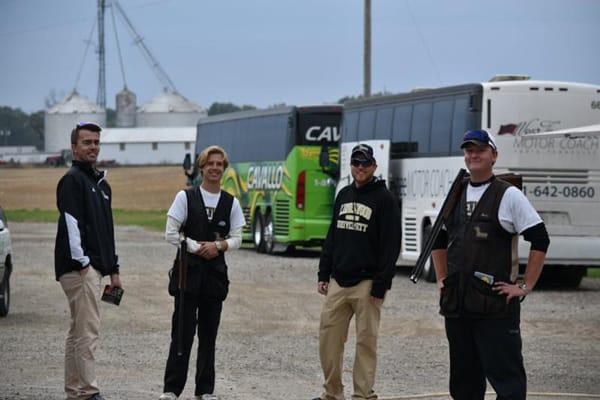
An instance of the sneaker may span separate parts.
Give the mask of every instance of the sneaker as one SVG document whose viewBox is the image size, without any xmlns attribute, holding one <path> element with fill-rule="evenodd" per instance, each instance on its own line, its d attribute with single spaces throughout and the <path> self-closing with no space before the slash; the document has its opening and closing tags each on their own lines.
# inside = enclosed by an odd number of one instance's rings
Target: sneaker
<svg viewBox="0 0 600 400">
<path fill-rule="evenodd" d="M 159 398 L 159 400 L 177 400 L 178 397 L 172 392 L 165 392 L 167 393 L 163 393 Z"/>
<path fill-rule="evenodd" d="M 88 400 L 104 400 L 104 398 L 98 393 L 95 394 L 87 399 Z"/>
<path fill-rule="evenodd" d="M 204 394 L 200 396 L 195 396 L 195 400 L 218 400 L 218 398 L 216 395 L 212 394 Z"/>
</svg>

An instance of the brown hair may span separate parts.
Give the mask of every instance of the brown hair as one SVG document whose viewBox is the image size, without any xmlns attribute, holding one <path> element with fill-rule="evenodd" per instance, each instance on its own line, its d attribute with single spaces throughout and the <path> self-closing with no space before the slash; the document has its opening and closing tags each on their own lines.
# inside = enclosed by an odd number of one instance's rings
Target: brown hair
<svg viewBox="0 0 600 400">
<path fill-rule="evenodd" d="M 70 136 L 71 144 L 76 145 L 79 137 L 79 131 L 84 130 L 100 133 L 102 129 L 101 128 L 98 124 L 91 122 L 79 122 L 71 132 L 71 138 Z"/>
</svg>

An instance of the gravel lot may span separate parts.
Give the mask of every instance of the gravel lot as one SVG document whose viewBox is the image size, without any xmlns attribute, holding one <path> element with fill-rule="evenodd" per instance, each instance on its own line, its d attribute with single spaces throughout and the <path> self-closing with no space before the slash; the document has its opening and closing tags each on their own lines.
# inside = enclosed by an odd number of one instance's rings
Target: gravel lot
<svg viewBox="0 0 600 400">
<path fill-rule="evenodd" d="M 222 400 L 309 399 L 321 393 L 321 374 L 318 358 L 318 318 L 323 299 L 316 292 L 317 252 L 303 252 L 291 257 L 265 256 L 244 249 L 227 254 L 231 280 L 230 295 L 225 304 L 217 347 L 217 392 Z M 163 241 L 162 234 L 133 227 L 117 227 L 117 242 L 125 294 L 119 307 L 103 304 L 101 338 L 97 354 L 99 383 L 106 399 L 157 399 L 162 390 L 162 380 L 169 342 L 172 301 L 166 292 L 167 273 L 175 250 Z M 62 399 L 64 341 L 69 320 L 66 299 L 53 275 L 53 249 L 55 230 L 54 224 L 10 223 L 13 239 L 13 264 L 11 309 L 8 317 L 0 319 L 0 399 Z M 524 353 L 529 382 L 530 397 L 548 399 L 571 397 L 600 399 L 600 280 L 585 278 L 578 290 L 538 289 L 524 302 L 523 321 Z M 377 390 L 382 399 L 447 398 L 448 355 L 442 319 L 436 312 L 437 291 L 434 285 L 423 281 L 414 286 L 408 279 L 408 271 L 400 270 L 385 301 L 380 338 Z M 345 363 L 346 395 L 350 396 L 354 338 L 351 333 L 348 341 Z M 182 399 L 193 399 L 192 374 Z"/>
</svg>

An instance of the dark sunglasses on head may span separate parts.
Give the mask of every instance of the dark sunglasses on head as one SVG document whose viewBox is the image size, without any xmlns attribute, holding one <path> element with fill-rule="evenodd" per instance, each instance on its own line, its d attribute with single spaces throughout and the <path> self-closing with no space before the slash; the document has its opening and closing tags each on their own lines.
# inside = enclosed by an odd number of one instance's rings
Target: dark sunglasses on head
<svg viewBox="0 0 600 400">
<path fill-rule="evenodd" d="M 369 167 L 374 164 L 373 163 L 372 160 L 366 159 L 352 158 L 351 161 L 351 165 L 355 166 L 356 167 L 361 166 L 365 167 Z"/>
</svg>

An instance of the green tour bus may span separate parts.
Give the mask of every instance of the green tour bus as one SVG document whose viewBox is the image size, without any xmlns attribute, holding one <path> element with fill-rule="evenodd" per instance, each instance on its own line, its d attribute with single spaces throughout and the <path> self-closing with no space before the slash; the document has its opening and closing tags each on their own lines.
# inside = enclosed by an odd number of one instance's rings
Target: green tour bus
<svg viewBox="0 0 600 400">
<path fill-rule="evenodd" d="M 321 245 L 326 236 L 331 218 L 337 180 L 339 174 L 338 157 L 339 128 L 342 115 L 342 105 L 323 105 L 319 106 L 289 106 L 216 115 L 200 119 L 198 123 L 195 150 L 196 157 L 205 148 L 211 145 L 221 146 L 227 152 L 230 163 L 222 178 L 222 188 L 239 199 L 247 223 L 243 230 L 243 240 L 253 243 L 258 252 L 270 253 L 284 251 L 294 246 L 308 247 Z M 196 164 L 187 153 L 183 165 L 191 186 L 199 185 L 200 179 Z"/>
</svg>

